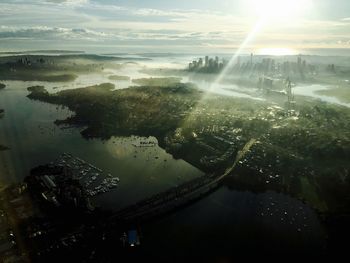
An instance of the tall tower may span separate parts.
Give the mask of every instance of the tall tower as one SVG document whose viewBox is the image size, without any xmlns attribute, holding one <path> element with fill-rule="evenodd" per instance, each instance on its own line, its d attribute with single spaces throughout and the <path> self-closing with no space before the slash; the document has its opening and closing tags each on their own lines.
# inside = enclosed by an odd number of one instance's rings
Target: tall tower
<svg viewBox="0 0 350 263">
<path fill-rule="evenodd" d="M 297 59 L 297 62 L 298 68 L 301 68 L 302 60 L 300 54 Z"/>
<path fill-rule="evenodd" d="M 293 93 L 292 92 L 292 84 L 288 77 L 286 81 L 287 104 L 287 106 L 289 111 L 292 110 L 294 110 L 295 106 L 295 102 Z"/>
<path fill-rule="evenodd" d="M 205 56 L 205 67 L 208 67 L 209 65 L 209 57 L 207 56 Z"/>
<path fill-rule="evenodd" d="M 219 62 L 219 57 L 217 56 L 215 56 L 215 63 L 218 64 Z"/>
<path fill-rule="evenodd" d="M 198 62 L 198 67 L 201 68 L 203 67 L 203 60 L 201 57 Z"/>
<path fill-rule="evenodd" d="M 290 78 L 287 78 L 286 83 L 286 89 L 288 101 L 289 104 L 293 99 L 292 89 L 291 82 L 289 79 Z"/>
</svg>

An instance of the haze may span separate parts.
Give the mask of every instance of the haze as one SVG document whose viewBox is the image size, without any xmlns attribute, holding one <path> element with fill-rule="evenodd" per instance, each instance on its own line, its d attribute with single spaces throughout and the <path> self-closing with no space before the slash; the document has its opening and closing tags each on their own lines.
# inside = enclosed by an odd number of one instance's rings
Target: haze
<svg viewBox="0 0 350 263">
<path fill-rule="evenodd" d="M 321 0 L 275 1 L 271 0 L 259 1 L 229 1 L 225 0 L 211 1 L 206 0 L 192 1 L 168 1 L 158 0 L 146 1 L 136 0 L 132 1 L 102 0 L 49 0 L 45 1 L 33 0 L 5 0 L 0 3 L 1 26 L 0 27 L 1 51 L 35 50 L 42 49 L 75 49 L 97 53 L 117 51 L 122 52 L 197 52 L 228 53 L 236 51 L 262 15 L 268 16 L 269 20 L 244 48 L 247 53 L 256 52 L 280 55 L 285 54 L 310 53 L 314 50 L 321 50 L 327 54 L 336 54 L 336 49 L 347 49 L 350 44 L 350 3 L 345 0 Z"/>
</svg>

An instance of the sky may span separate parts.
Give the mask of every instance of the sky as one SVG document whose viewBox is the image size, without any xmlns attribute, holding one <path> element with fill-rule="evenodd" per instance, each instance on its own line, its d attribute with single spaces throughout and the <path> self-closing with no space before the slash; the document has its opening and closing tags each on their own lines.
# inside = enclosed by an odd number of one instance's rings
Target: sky
<svg viewBox="0 0 350 263">
<path fill-rule="evenodd" d="M 80 50 L 99 53 L 140 52 L 195 52 L 228 53 L 241 47 L 248 52 L 261 50 L 298 51 L 308 49 L 350 49 L 350 1 L 346 0 L 207 0 L 46 0 L 0 0 L 0 51 L 37 50 L 55 49 Z"/>
</svg>

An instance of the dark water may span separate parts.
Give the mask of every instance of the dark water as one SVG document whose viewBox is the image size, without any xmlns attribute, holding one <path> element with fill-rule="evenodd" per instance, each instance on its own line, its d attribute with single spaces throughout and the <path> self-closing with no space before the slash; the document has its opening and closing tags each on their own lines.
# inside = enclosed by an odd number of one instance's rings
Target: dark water
<svg viewBox="0 0 350 263">
<path fill-rule="evenodd" d="M 0 120 L 0 143 L 10 146 L 11 150 L 0 152 L 0 182 L 5 183 L 21 181 L 32 167 L 55 160 L 63 152 L 68 152 L 83 159 L 120 178 L 121 182 L 118 188 L 95 199 L 96 204 L 106 208 L 117 209 L 200 175 L 203 173 L 182 160 L 176 160 L 159 147 L 145 148 L 135 148 L 132 144 L 136 139 L 135 137 L 123 138 L 116 137 L 104 142 L 100 140 L 86 140 L 81 137 L 77 128 L 61 130 L 53 124 L 54 119 L 68 117 L 72 112 L 44 103 L 32 101 L 26 98 L 27 92 L 25 88 L 31 83 L 15 82 L 8 82 L 8 87 L 0 92 L 0 108 L 5 108 L 5 117 Z M 315 212 L 306 205 L 285 195 L 269 192 L 260 194 L 232 191 L 224 187 L 194 204 L 142 228 L 142 251 L 149 255 L 167 258 L 171 253 L 174 258 L 186 257 L 189 251 L 202 255 L 229 257 L 236 253 L 251 249 L 272 253 L 285 251 L 304 252 L 320 251 L 324 247 L 325 238 L 322 228 Z"/>
<path fill-rule="evenodd" d="M 301 254 L 316 255 L 320 254 L 325 245 L 325 239 L 324 232 L 314 211 L 301 202 L 285 195 L 272 192 L 257 194 L 246 192 L 232 191 L 224 187 L 200 201 L 180 211 L 143 228 L 144 242 L 142 253 L 165 260 L 170 254 L 172 258 L 178 260 L 194 257 L 202 260 L 207 259 L 214 260 L 233 259 L 237 256 L 258 257 L 262 254 L 278 255 L 282 253 L 293 255 Z"/>
<path fill-rule="evenodd" d="M 79 129 L 61 129 L 53 124 L 54 120 L 64 118 L 72 114 L 68 110 L 45 103 L 30 100 L 26 97 L 27 93 L 26 89 L 30 83 L 8 82 L 8 87 L 0 92 L 0 108 L 5 109 L 5 116 L 0 121 L 0 142 L 11 148 L 11 150 L 0 152 L 0 161 L 1 181 L 5 183 L 21 181 L 34 166 L 47 163 L 56 159 L 64 152 L 70 153 L 87 161 L 102 169 L 106 172 L 119 177 L 121 182 L 117 189 L 96 198 L 97 204 L 112 209 L 117 209 L 125 205 L 188 180 L 204 173 L 182 160 L 176 160 L 161 148 L 157 146 L 144 148 L 136 147 L 132 145 L 138 139 L 134 137 L 114 137 L 107 141 L 95 140 L 86 140 L 81 137 Z"/>
</svg>

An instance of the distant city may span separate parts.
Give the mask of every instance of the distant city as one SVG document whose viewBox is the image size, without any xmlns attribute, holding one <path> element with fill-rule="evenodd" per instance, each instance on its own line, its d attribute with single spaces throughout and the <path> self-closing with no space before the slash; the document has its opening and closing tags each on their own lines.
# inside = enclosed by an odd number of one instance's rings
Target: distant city
<svg viewBox="0 0 350 263">
<path fill-rule="evenodd" d="M 305 74 L 314 74 L 319 68 L 319 66 L 307 63 L 306 59 L 302 59 L 302 55 L 298 56 L 296 61 L 281 61 L 280 57 L 278 61 L 270 57 L 258 58 L 252 53 L 250 56 L 238 56 L 231 67 L 231 73 L 239 74 L 266 75 L 273 77 L 279 77 L 283 76 L 286 77 L 294 75 L 298 75 L 302 78 L 305 78 Z M 188 71 L 202 73 L 217 73 L 223 70 L 228 64 L 230 60 L 216 56 L 213 58 L 206 56 L 203 58 L 199 58 L 198 60 L 194 60 L 188 64 Z M 335 73 L 335 64 L 328 64 L 326 70 Z"/>
</svg>

